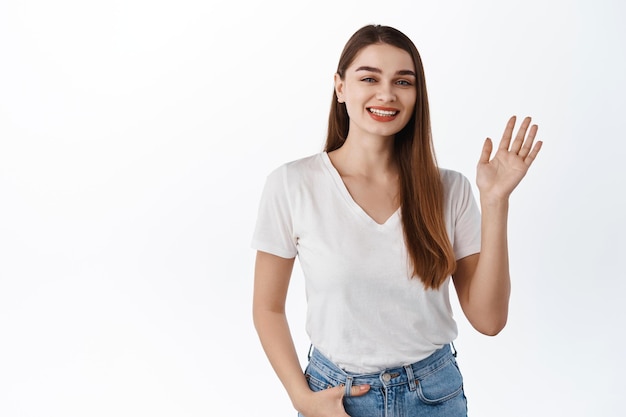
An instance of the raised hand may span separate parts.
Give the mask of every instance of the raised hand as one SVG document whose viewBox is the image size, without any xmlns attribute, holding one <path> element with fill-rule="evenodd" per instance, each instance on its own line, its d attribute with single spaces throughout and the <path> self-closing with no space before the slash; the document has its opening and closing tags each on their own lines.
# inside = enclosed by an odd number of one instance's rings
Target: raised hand
<svg viewBox="0 0 626 417">
<path fill-rule="evenodd" d="M 541 141 L 534 142 L 538 128 L 537 124 L 530 126 L 531 118 L 527 116 L 523 121 L 514 140 L 511 141 L 517 117 L 513 116 L 508 121 L 498 148 L 493 158 L 490 159 L 493 148 L 493 144 L 490 138 L 486 138 L 477 168 L 477 184 L 482 198 L 507 199 L 526 174 L 529 168 L 543 145 Z"/>
</svg>

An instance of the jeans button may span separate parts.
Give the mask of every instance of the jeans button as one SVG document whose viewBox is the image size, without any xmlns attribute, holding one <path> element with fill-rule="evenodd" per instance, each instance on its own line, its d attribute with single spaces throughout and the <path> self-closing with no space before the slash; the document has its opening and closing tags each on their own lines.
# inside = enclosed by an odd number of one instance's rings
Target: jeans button
<svg viewBox="0 0 626 417">
<path fill-rule="evenodd" d="M 382 376 L 383 381 L 385 382 L 389 382 L 391 379 L 391 375 L 388 373 L 384 373 Z"/>
</svg>

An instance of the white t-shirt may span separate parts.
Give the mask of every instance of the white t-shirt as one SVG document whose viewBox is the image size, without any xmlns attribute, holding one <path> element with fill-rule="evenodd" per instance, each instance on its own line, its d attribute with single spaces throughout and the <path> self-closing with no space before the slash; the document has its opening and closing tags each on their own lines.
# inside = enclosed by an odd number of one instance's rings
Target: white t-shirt
<svg viewBox="0 0 626 417">
<path fill-rule="evenodd" d="M 383 224 L 376 223 L 352 198 L 326 152 L 318 154 L 284 164 L 267 177 L 260 203 L 256 227 L 252 241 L 252 248 L 286 258 L 298 257 L 304 275 L 307 300 L 306 330 L 314 347 L 340 367 L 351 372 L 374 372 L 419 361 L 456 338 L 457 330 L 449 300 L 449 277 L 439 290 L 426 290 L 418 277 L 411 278 L 399 209 Z M 455 171 L 440 169 L 444 187 L 444 213 L 447 230 L 457 260 L 480 251 L 480 213 L 467 178 Z"/>
</svg>

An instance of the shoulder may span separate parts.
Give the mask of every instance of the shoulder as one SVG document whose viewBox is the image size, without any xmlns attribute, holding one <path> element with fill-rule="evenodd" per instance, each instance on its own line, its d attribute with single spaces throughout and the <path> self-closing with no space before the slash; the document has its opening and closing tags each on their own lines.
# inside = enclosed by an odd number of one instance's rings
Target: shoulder
<svg viewBox="0 0 626 417">
<path fill-rule="evenodd" d="M 473 193 L 472 186 L 468 178 L 460 172 L 453 170 L 440 168 L 440 172 L 443 188 L 444 200 L 448 207 L 453 208 L 465 207 L 470 203 L 473 198 Z"/>
<path fill-rule="evenodd" d="M 286 181 L 290 183 L 299 182 L 320 172 L 324 169 L 324 153 L 318 153 L 312 155 L 286 162 L 272 170 L 268 176 L 268 181 Z"/>
<path fill-rule="evenodd" d="M 264 190 L 270 194 L 279 194 L 295 196 L 302 191 L 319 182 L 320 174 L 324 170 L 325 163 L 323 159 L 324 153 L 319 153 L 287 162 L 275 168 L 266 176 Z"/>
<path fill-rule="evenodd" d="M 317 153 L 315 154 L 294 160 L 293 160 L 282 165 L 283 169 L 290 173 L 297 174 L 306 174 L 310 172 L 314 172 L 322 168 L 324 164 L 323 158 L 325 153 Z"/>
<path fill-rule="evenodd" d="M 470 182 L 466 176 L 460 172 L 454 170 L 443 168 L 439 168 L 441 179 L 445 190 L 454 189 L 460 187 L 465 187 L 470 186 Z"/>
</svg>

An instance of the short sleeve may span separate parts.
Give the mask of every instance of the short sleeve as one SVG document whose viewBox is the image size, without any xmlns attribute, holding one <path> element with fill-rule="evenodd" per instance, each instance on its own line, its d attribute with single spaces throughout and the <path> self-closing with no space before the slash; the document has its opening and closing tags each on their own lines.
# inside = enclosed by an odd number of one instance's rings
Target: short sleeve
<svg viewBox="0 0 626 417">
<path fill-rule="evenodd" d="M 285 258 L 294 258 L 297 254 L 297 241 L 293 232 L 293 221 L 287 186 L 286 166 L 282 166 L 268 175 L 264 186 L 259 205 L 255 229 L 253 235 L 251 246 L 257 250 L 270 253 Z"/>
<path fill-rule="evenodd" d="M 461 175 L 457 198 L 455 221 L 453 250 L 457 260 L 473 254 L 479 253 L 481 248 L 481 214 L 477 203 L 473 194 L 470 182 L 466 177 Z"/>
</svg>

